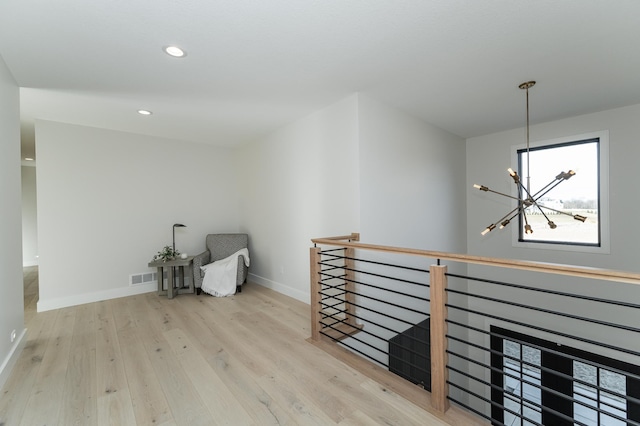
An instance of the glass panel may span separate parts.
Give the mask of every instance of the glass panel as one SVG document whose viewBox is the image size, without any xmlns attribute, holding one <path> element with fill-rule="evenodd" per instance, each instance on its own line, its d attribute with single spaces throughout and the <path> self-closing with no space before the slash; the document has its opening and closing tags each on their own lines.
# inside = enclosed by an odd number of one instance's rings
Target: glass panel
<svg viewBox="0 0 640 426">
<path fill-rule="evenodd" d="M 522 410 L 521 403 L 522 394 L 521 377 L 521 363 L 512 359 L 504 358 L 504 362 L 503 369 L 505 373 L 504 380 L 505 397 L 504 402 L 505 408 L 513 412 L 505 410 L 504 415 L 504 424 L 511 426 L 522 426 L 520 415 Z M 504 350 L 504 354 L 513 357 L 517 359 L 521 359 L 521 348 L 519 343 L 507 340 L 503 340 Z"/>
<path fill-rule="evenodd" d="M 626 418 L 626 398 L 615 394 L 626 395 L 626 380 L 625 376 L 611 371 L 576 361 L 574 361 L 574 377 L 584 381 L 589 384 L 574 383 L 574 398 L 585 404 L 574 403 L 574 419 L 590 426 L 625 426 L 626 422 L 615 418 L 605 413 L 612 414 L 622 418 Z M 598 408 L 603 412 L 599 412 L 589 407 Z"/>
<path fill-rule="evenodd" d="M 588 426 L 598 426 L 598 412 L 594 409 L 588 407 L 598 407 L 598 400 L 597 383 L 598 379 L 596 367 L 577 361 L 573 361 L 573 377 L 588 384 L 574 382 L 573 386 L 574 398 L 579 401 L 585 404 L 581 404 L 576 402 L 573 403 L 574 413 L 574 419 Z"/>
<path fill-rule="evenodd" d="M 542 421 L 540 406 L 541 400 L 541 391 L 539 387 L 541 379 L 541 369 L 536 367 L 541 365 L 541 351 L 509 340 L 504 340 L 504 354 L 534 365 L 525 364 L 516 360 L 505 358 L 503 367 L 505 374 L 504 384 L 505 390 L 505 407 L 515 413 L 505 411 L 504 418 L 505 425 L 513 426 L 533 425 Z"/>
<path fill-rule="evenodd" d="M 540 387 L 541 381 L 541 370 L 535 366 L 541 366 L 541 350 L 524 345 L 522 345 L 522 360 L 533 365 L 523 364 L 522 378 L 525 383 L 522 384 L 522 395 L 524 403 L 523 412 L 523 425 L 535 425 L 527 420 L 538 423 L 542 422 L 540 404 L 541 406 L 541 391 Z"/>
<path fill-rule="evenodd" d="M 535 406 L 531 406 L 526 403 L 523 408 L 523 425 L 532 425 L 541 424 L 542 421 L 540 408 Z"/>
<path fill-rule="evenodd" d="M 626 395 L 626 378 L 624 375 L 601 368 L 600 369 L 600 385 L 602 389 L 608 390 L 621 395 Z M 619 397 L 620 401 L 624 401 L 624 398 Z"/>
<path fill-rule="evenodd" d="M 625 398 L 618 395 L 626 395 L 626 380 L 625 376 L 605 369 L 600 368 L 599 376 L 601 388 L 612 391 L 613 392 L 600 391 L 600 408 L 607 413 L 613 414 L 622 418 L 626 418 L 626 402 Z M 601 414 L 601 425 L 606 426 L 625 426 L 626 422 L 614 418 L 605 414 Z"/>
<path fill-rule="evenodd" d="M 573 361 L 573 374 L 575 378 L 583 381 L 594 386 L 597 386 L 597 367 L 577 361 Z M 581 386 L 586 387 L 586 385 L 578 384 Z"/>
</svg>

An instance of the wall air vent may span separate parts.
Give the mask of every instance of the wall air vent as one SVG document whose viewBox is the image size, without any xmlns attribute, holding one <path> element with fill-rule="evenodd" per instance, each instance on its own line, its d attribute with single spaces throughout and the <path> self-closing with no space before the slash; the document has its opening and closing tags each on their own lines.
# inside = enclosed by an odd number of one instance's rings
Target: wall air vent
<svg viewBox="0 0 640 426">
<path fill-rule="evenodd" d="M 144 273 L 134 274 L 130 275 L 130 279 L 129 284 L 131 286 L 141 285 L 150 283 L 157 282 L 157 273 L 153 272 L 146 272 Z"/>
</svg>

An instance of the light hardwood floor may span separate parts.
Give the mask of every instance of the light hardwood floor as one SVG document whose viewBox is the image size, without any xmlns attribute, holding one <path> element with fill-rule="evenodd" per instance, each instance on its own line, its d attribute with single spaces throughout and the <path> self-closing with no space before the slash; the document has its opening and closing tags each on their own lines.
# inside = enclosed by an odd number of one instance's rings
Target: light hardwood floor
<svg viewBox="0 0 640 426">
<path fill-rule="evenodd" d="M 308 305 L 251 283 L 244 286 L 242 293 L 224 299 L 203 295 L 181 295 L 172 300 L 151 293 L 40 313 L 35 312 L 37 297 L 37 268 L 25 268 L 25 314 L 28 330 L 28 341 L 9 379 L 0 393 L 0 426 L 27 425 L 267 425 L 277 424 L 298 425 L 425 425 L 468 424 L 463 420 L 445 421 L 413 404 L 307 341 L 310 334 Z"/>
</svg>

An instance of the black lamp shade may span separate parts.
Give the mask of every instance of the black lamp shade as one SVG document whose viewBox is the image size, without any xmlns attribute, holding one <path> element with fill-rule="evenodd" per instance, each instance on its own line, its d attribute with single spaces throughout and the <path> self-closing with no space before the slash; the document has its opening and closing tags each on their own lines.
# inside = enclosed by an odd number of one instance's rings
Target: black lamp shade
<svg viewBox="0 0 640 426">
<path fill-rule="evenodd" d="M 173 240 L 173 250 L 175 253 L 175 228 L 178 227 L 186 227 L 186 225 L 178 223 L 175 223 L 172 228 Z"/>
</svg>

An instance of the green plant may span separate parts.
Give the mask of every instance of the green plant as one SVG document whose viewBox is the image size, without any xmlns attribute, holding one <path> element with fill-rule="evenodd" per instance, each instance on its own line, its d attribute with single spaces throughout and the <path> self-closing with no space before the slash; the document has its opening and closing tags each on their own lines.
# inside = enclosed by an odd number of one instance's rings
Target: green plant
<svg viewBox="0 0 640 426">
<path fill-rule="evenodd" d="M 170 246 L 166 246 L 154 256 L 153 260 L 156 261 L 161 260 L 164 262 L 173 260 L 178 256 L 180 255 L 179 251 L 175 250 Z"/>
</svg>

